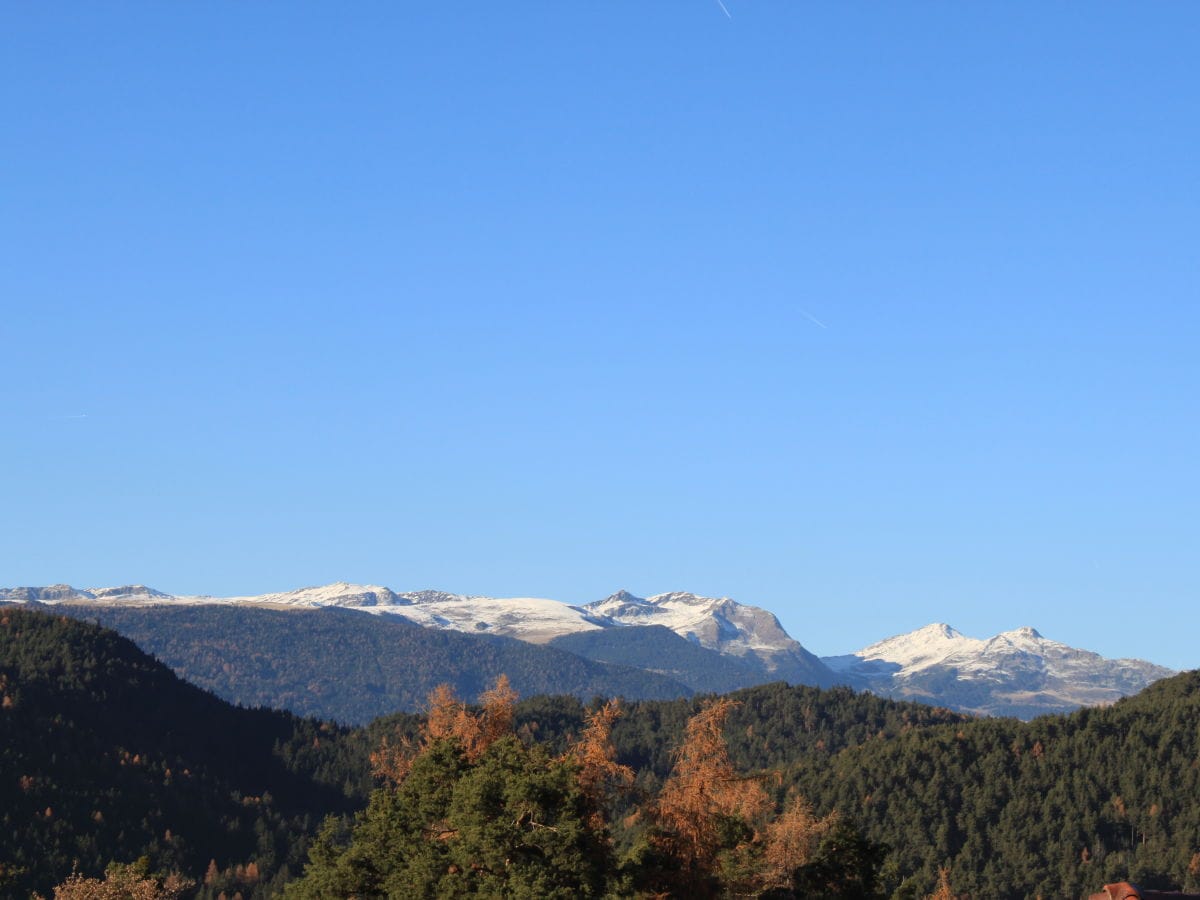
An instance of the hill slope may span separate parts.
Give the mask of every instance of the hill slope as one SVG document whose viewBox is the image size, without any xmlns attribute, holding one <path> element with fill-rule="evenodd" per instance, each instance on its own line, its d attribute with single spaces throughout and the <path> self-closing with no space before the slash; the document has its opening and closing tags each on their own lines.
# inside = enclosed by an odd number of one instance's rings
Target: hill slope
<svg viewBox="0 0 1200 900">
<path fill-rule="evenodd" d="M 745 687 L 780 680 L 755 661 L 725 655 L 687 640 L 661 624 L 610 629 L 600 629 L 561 636 L 553 640 L 550 645 L 592 660 L 644 669 L 666 676 L 698 692 L 723 693 Z"/>
<path fill-rule="evenodd" d="M 61 605 L 54 609 L 98 620 L 136 642 L 186 679 L 232 702 L 286 709 L 296 713 L 361 725 L 383 714 L 420 709 L 430 691 L 440 683 L 450 683 L 460 697 L 475 698 L 503 672 L 522 696 L 552 693 L 573 694 L 582 698 L 618 696 L 641 699 L 666 699 L 691 695 L 691 689 L 663 675 L 588 660 L 562 649 L 525 643 L 514 639 L 425 628 L 398 617 L 378 617 L 338 608 L 284 610 L 276 608 L 213 605 L 104 607 Z"/>
<path fill-rule="evenodd" d="M 539 645 L 564 635 L 655 624 L 664 626 L 696 644 L 750 664 L 781 679 L 796 683 L 827 685 L 844 682 L 784 630 L 772 612 L 724 597 L 712 598 L 685 592 L 664 593 L 644 599 L 622 591 L 584 607 L 544 598 L 462 595 L 436 590 L 397 593 L 384 586 L 341 583 L 252 596 L 223 597 L 172 595 L 138 584 L 104 588 L 77 589 L 70 586 L 0 588 L 0 602 L 67 604 L 98 608 L 156 605 L 312 609 L 336 607 L 387 618 L 401 617 L 430 629 L 511 637 Z"/>
<path fill-rule="evenodd" d="M 27 896 L 30 889 L 44 891 L 70 873 L 76 859 L 82 871 L 97 874 L 109 860 L 130 861 L 147 854 L 156 867 L 177 868 L 196 878 L 215 857 L 219 868 L 254 861 L 263 886 L 301 861 L 307 834 L 325 813 L 351 809 L 359 803 L 367 784 L 361 772 L 342 785 L 348 771 L 363 764 L 350 762 L 349 734 L 335 727 L 273 711 L 238 709 L 185 682 L 124 638 L 96 626 L 32 611 L 3 606 L 0 615 L 0 811 L 0 896 Z"/>
<path fill-rule="evenodd" d="M 1154 683 L 1140 694 L 1108 706 L 1024 721 L 985 718 L 961 726 L 916 730 L 893 741 L 865 744 L 828 759 L 794 758 L 788 778 L 820 807 L 853 811 L 872 838 L 892 845 L 892 864 L 899 873 L 914 873 L 914 889 L 933 883 L 938 866 L 951 867 L 955 890 L 979 897 L 1080 897 L 1106 883 L 1129 879 L 1151 888 L 1200 890 L 1200 776 L 1200 672 L 1190 672 Z"/>
<path fill-rule="evenodd" d="M 843 689 L 823 690 L 772 684 L 739 691 L 724 733 L 740 770 L 764 772 L 780 798 L 797 789 L 822 815 L 835 810 L 863 829 L 871 840 L 889 845 L 883 877 L 891 897 L 916 899 L 934 890 L 939 867 L 949 867 L 955 893 L 978 898 L 1084 898 L 1106 883 L 1131 880 L 1150 888 L 1200 891 L 1200 705 L 1200 672 L 1189 672 L 1156 682 L 1138 695 L 1103 707 L 1021 721 L 1010 718 L 976 719 L 916 703 L 897 702 Z M 699 707 L 699 700 L 630 703 L 612 731 L 620 762 L 637 768 L 640 786 L 652 793 L 665 777 L 688 715 Z M 539 721 L 538 736 L 554 740 L 578 727 L 582 714 L 561 699 L 536 698 L 523 705 L 522 715 Z"/>
</svg>

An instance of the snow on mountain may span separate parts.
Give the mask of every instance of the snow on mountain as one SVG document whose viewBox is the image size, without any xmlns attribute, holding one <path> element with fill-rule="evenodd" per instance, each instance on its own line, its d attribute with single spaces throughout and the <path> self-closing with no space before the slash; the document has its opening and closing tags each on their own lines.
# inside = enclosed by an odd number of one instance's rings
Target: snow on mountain
<svg viewBox="0 0 1200 900">
<path fill-rule="evenodd" d="M 367 613 L 398 615 L 424 627 L 507 636 L 542 644 L 560 636 L 604 629 L 622 630 L 634 626 L 662 625 L 696 645 L 731 657 L 768 679 L 782 679 L 794 683 L 825 685 L 844 682 L 887 696 L 915 699 L 976 713 L 1027 716 L 1109 702 L 1138 691 L 1172 671 L 1138 659 L 1110 659 L 1048 639 L 1026 626 L 984 640 L 967 636 L 941 622 L 871 644 L 858 652 L 819 660 L 788 634 L 771 612 L 732 600 L 676 591 L 642 598 L 625 591 L 580 607 L 545 598 L 468 596 L 437 591 L 397 593 L 386 587 L 340 582 L 285 592 L 233 597 L 173 596 L 142 585 L 79 589 L 66 585 L 0 588 L 0 602 L 70 603 L 91 605 L 238 604 L 297 609 L 340 607 Z"/>
<path fill-rule="evenodd" d="M 97 602 L 131 604 L 244 604 L 306 608 L 334 606 L 352 608 L 376 614 L 399 614 L 423 626 L 508 635 L 533 642 L 544 642 L 561 635 L 621 625 L 660 624 L 705 647 L 734 655 L 794 653 L 801 646 L 786 633 L 773 614 L 756 607 L 745 606 L 727 598 L 708 598 L 685 592 L 665 593 L 644 600 L 622 591 L 583 608 L 551 599 L 524 597 L 500 598 L 456 594 L 431 590 L 398 594 L 385 586 L 339 583 L 268 594 L 225 597 L 170 595 L 140 585 L 79 590 L 63 585 L 40 588 L 0 588 L 0 600 L 58 603 Z"/>
<path fill-rule="evenodd" d="M 1065 711 L 1083 706 L 1109 703 L 1136 692 L 1173 671 L 1141 660 L 1127 659 L 1113 660 L 1045 638 L 1033 628 L 1023 627 L 983 640 L 966 636 L 947 625 L 938 623 L 873 644 L 855 653 L 822 660 L 834 670 L 860 679 L 874 692 L 901 698 L 924 700 L 971 712 L 1028 717 L 1045 712 Z"/>
<path fill-rule="evenodd" d="M 909 675 L 952 658 L 970 656 L 984 645 L 985 641 L 965 636 L 945 623 L 934 623 L 911 632 L 882 640 L 855 653 L 843 656 L 825 658 L 825 662 L 837 671 L 850 671 L 856 669 L 867 669 L 873 672 L 887 672 L 899 677 Z"/>
<path fill-rule="evenodd" d="M 342 607 L 375 614 L 397 614 L 425 627 L 509 636 L 535 643 L 544 643 L 560 635 L 595 629 L 610 624 L 579 608 L 554 600 L 538 598 L 499 598 L 459 595 L 433 590 L 398 594 L 385 586 L 338 583 L 267 594 L 224 597 L 197 595 L 170 595 L 141 585 L 81 590 L 64 585 L 36 588 L 0 588 L 0 602 L 81 603 L 102 603 L 128 605 L 180 604 L 199 605 L 248 605 L 294 608 Z"/>
<path fill-rule="evenodd" d="M 588 604 L 583 608 L 620 625 L 663 625 L 680 635 L 707 648 L 737 655 L 752 651 L 763 651 L 770 653 L 792 651 L 800 645 L 786 633 L 774 615 L 757 607 L 745 606 L 729 598 L 708 598 L 685 592 L 665 593 L 642 599 L 623 590 L 603 600 Z"/>
<path fill-rule="evenodd" d="M 127 585 L 104 588 L 77 589 L 68 585 L 59 584 L 42 587 L 26 587 L 0 588 L 0 602 L 81 603 L 96 601 L 102 603 L 111 603 L 121 601 L 144 602 L 160 602 L 173 599 L 169 596 L 144 585 Z"/>
<path fill-rule="evenodd" d="M 741 604 L 729 598 L 710 598 L 686 592 L 672 592 L 639 599 L 625 590 L 587 605 L 582 608 L 611 623 L 626 626 L 662 625 L 696 644 L 752 663 L 776 677 L 796 683 L 830 685 L 838 681 L 837 676 L 787 633 L 773 614 L 760 608 Z"/>
<path fill-rule="evenodd" d="M 413 604 L 397 612 L 417 623 L 425 626 L 480 633 L 501 634 L 534 643 L 545 643 L 561 635 L 598 629 L 606 624 L 580 608 L 551 599 L 523 597 L 513 598 L 456 595 L 438 591 L 423 591 L 399 595 Z"/>
<path fill-rule="evenodd" d="M 223 598 L 223 602 L 234 602 L 302 607 L 335 606 L 370 610 L 393 611 L 398 607 L 405 607 L 412 604 L 386 587 L 374 585 L 362 585 L 338 582 L 329 585 L 302 588 L 292 591 L 245 597 Z M 187 600 L 194 600 L 202 598 L 179 598 Z"/>
</svg>

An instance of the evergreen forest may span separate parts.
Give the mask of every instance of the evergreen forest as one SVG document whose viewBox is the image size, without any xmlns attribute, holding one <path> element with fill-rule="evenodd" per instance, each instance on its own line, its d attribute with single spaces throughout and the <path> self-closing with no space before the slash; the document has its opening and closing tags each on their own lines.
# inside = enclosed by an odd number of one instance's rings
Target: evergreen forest
<svg viewBox="0 0 1200 900">
<path fill-rule="evenodd" d="M 586 700 L 596 695 L 668 700 L 692 695 L 692 689 L 675 679 L 616 661 L 596 661 L 557 647 L 535 645 L 510 637 L 425 628 L 398 616 L 368 616 L 354 610 L 336 608 L 289 610 L 211 605 L 98 608 L 67 604 L 43 609 L 96 622 L 117 631 L 171 667 L 180 676 L 236 704 L 286 709 L 301 715 L 363 725 L 384 714 L 421 709 L 430 690 L 448 682 L 461 696 L 475 698 L 498 676 L 504 673 L 523 696 L 555 692 L 572 694 Z M 722 658 L 711 651 L 700 651 L 707 656 Z"/>
<path fill-rule="evenodd" d="M 451 683 L 431 688 L 420 713 L 396 713 L 355 728 L 260 707 L 232 705 L 183 680 L 128 640 L 92 623 L 12 606 L 0 608 L 0 897 L 171 897 L 225 900 L 277 897 L 607 897 L 1054 898 L 1086 896 L 1107 882 L 1130 879 L 1149 887 L 1200 890 L 1200 673 L 1183 673 L 1111 706 L 1033 720 L 981 719 L 852 691 L 769 684 L 718 696 L 638 701 L 541 695 L 522 698 L 503 674 L 471 696 Z"/>
</svg>

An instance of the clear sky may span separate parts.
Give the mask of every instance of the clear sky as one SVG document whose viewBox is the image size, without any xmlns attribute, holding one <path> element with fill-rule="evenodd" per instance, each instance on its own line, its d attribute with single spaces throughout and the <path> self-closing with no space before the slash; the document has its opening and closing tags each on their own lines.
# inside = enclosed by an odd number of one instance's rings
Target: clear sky
<svg viewBox="0 0 1200 900">
<path fill-rule="evenodd" d="M 173 593 L 250 594 L 339 580 L 589 602 L 615 591 L 693 590 L 767 607 L 815 653 L 835 654 L 938 620 L 980 638 L 1025 624 L 1073 645 L 1188 668 L 1200 666 L 1200 419 L 1200 5 L 1193 3 L 817 3 L 736 1 L 436 3 L 9 3 L 0 22 L 0 414 L 0 585 L 145 583 Z"/>
</svg>

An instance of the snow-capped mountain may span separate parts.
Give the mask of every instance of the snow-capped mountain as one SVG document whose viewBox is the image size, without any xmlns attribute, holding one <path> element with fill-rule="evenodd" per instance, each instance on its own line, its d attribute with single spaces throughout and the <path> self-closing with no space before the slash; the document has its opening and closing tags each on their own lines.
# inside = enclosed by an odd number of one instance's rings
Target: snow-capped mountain
<svg viewBox="0 0 1200 900">
<path fill-rule="evenodd" d="M 461 595 L 431 590 L 399 594 L 384 586 L 339 582 L 327 585 L 259 595 L 216 597 L 204 595 L 171 595 L 141 585 L 79 589 L 64 584 L 44 587 L 0 588 L 0 602 L 23 602 L 128 605 L 242 605 L 296 608 L 340 607 L 376 614 L 395 614 L 427 627 L 477 633 L 501 634 L 540 644 L 560 635 L 607 626 L 582 609 L 554 600 L 538 598 L 500 598 Z"/>
<path fill-rule="evenodd" d="M 35 588 L 0 588 L 0 601 L 23 602 L 132 605 L 225 604 L 296 608 L 343 607 L 368 613 L 399 615 L 421 626 L 480 634 L 497 634 L 535 643 L 546 643 L 558 637 L 590 631 L 644 625 L 663 625 L 694 644 L 737 659 L 766 676 L 801 683 L 827 685 L 838 680 L 817 658 L 787 634 L 772 613 L 725 598 L 711 598 L 683 592 L 660 594 L 644 600 L 624 591 L 583 607 L 550 599 L 524 597 L 504 598 L 464 595 L 432 590 L 398 593 L 384 586 L 340 583 L 252 596 L 216 597 L 197 595 L 171 595 L 140 585 L 105 588 L 76 589 L 66 585 Z"/>
<path fill-rule="evenodd" d="M 967 636 L 944 624 L 935 624 L 875 643 L 855 653 L 820 660 L 789 635 L 770 611 L 731 600 L 675 591 L 643 598 L 624 591 L 582 606 L 545 598 L 469 596 L 432 590 L 398 593 L 384 586 L 340 583 L 252 596 L 219 597 L 167 594 L 142 585 L 79 589 L 67 586 L 0 588 L 0 602 L 64 603 L 94 606 L 231 605 L 294 609 L 343 608 L 376 615 L 395 615 L 427 628 L 503 636 L 539 644 L 572 637 L 573 653 L 598 660 L 616 660 L 651 671 L 711 669 L 713 675 L 736 663 L 736 676 L 725 689 L 774 680 L 821 686 L 843 683 L 900 699 L 913 699 L 971 712 L 1024 717 L 1111 702 L 1173 672 L 1141 660 L 1113 660 L 1045 638 L 1031 628 L 1018 628 L 985 640 Z M 662 639 L 649 640 L 639 626 L 663 626 L 697 648 L 723 656 L 723 664 L 707 666 Z M 586 634 L 603 635 L 603 640 L 582 639 Z"/>
<path fill-rule="evenodd" d="M 728 598 L 711 598 L 683 592 L 660 594 L 644 600 L 624 591 L 583 607 L 551 599 L 524 597 L 499 598 L 431 590 L 397 593 L 384 586 L 340 583 L 268 594 L 224 597 L 167 594 L 142 585 L 80 589 L 64 585 L 28 588 L 0 588 L 0 601 L 53 603 L 158 604 L 232 604 L 308 608 L 336 606 L 378 614 L 398 614 L 426 627 L 501 634 L 539 643 L 564 634 L 629 625 L 664 625 L 681 636 L 704 647 L 735 656 L 754 654 L 764 658 L 803 651 L 801 645 L 786 633 L 774 615 L 757 607 L 743 605 Z"/>
<path fill-rule="evenodd" d="M 177 598 L 142 585 L 128 585 L 104 588 L 77 589 L 68 585 L 59 584 L 41 587 L 26 587 L 0 588 L 0 602 L 79 603 L 95 601 L 102 603 L 128 602 L 133 603 L 141 602 L 150 603 L 171 601 Z"/>
<path fill-rule="evenodd" d="M 729 598 L 708 598 L 685 592 L 664 593 L 647 598 L 636 597 L 626 591 L 621 591 L 603 600 L 588 604 L 584 608 L 596 615 L 622 625 L 638 625 L 659 624 L 702 646 L 738 655 L 754 652 L 774 653 L 793 650 L 800 645 L 786 633 L 774 615 L 760 608 L 743 605 Z"/>
<path fill-rule="evenodd" d="M 426 627 L 443 628 L 469 632 L 499 634 L 534 643 L 545 643 L 558 636 L 602 628 L 609 624 L 591 615 L 582 608 L 546 598 L 497 598 L 459 595 L 438 591 L 421 591 L 399 595 L 413 605 L 398 611 L 407 618 Z"/>
<path fill-rule="evenodd" d="M 582 608 L 605 621 L 624 626 L 662 625 L 684 638 L 705 648 L 736 657 L 780 679 L 811 684 L 829 685 L 838 680 L 819 660 L 786 632 L 772 613 L 760 608 L 741 604 L 727 597 L 717 598 L 705 597 L 685 592 L 672 592 L 641 599 L 625 591 L 620 591 L 604 599 L 587 605 Z"/>
<path fill-rule="evenodd" d="M 1042 713 L 1064 711 L 1087 705 L 1105 704 L 1139 691 L 1153 681 L 1174 674 L 1172 670 L 1136 659 L 1111 659 L 1046 638 L 1029 626 L 1003 632 L 987 640 L 965 636 L 946 624 L 938 623 L 872 644 L 856 653 L 822 659 L 834 671 L 861 679 L 872 692 L 898 698 L 922 700 L 970 712 L 1028 717 Z"/>
</svg>

